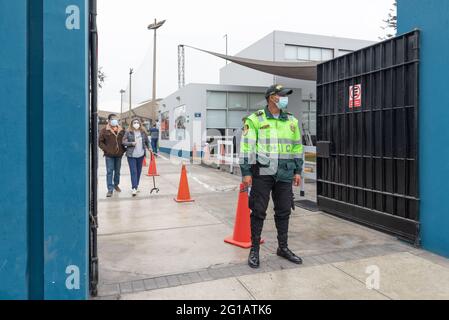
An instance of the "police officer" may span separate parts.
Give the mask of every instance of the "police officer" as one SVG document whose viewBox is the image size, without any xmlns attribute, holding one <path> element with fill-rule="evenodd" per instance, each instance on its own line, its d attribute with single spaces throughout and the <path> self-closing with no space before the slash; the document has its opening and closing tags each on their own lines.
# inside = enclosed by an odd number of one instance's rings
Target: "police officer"
<svg viewBox="0 0 449 320">
<path fill-rule="evenodd" d="M 265 95 L 268 104 L 265 109 L 254 113 L 246 119 L 241 146 L 241 168 L 244 185 L 250 189 L 251 228 L 252 246 L 248 261 L 250 267 L 259 269 L 260 263 L 259 255 L 261 236 L 271 193 L 275 207 L 275 222 L 278 233 L 278 239 L 279 247 L 276 254 L 296 264 L 302 264 L 302 259 L 294 254 L 288 247 L 288 238 L 289 220 L 294 204 L 292 185 L 299 186 L 301 182 L 301 176 L 303 163 L 302 156 L 303 150 L 301 133 L 299 128 L 298 121 L 295 117 L 286 111 L 289 102 L 288 97 L 293 91 L 285 88 L 281 85 L 274 85 L 267 90 Z"/>
</svg>

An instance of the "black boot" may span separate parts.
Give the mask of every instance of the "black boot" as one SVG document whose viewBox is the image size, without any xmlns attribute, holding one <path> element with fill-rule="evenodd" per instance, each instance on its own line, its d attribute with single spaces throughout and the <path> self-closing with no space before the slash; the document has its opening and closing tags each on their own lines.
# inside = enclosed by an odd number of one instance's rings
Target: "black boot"
<svg viewBox="0 0 449 320">
<path fill-rule="evenodd" d="M 250 267 L 255 269 L 260 267 L 260 254 L 259 256 L 262 229 L 263 229 L 264 220 L 258 218 L 252 215 L 251 218 L 251 234 L 252 246 L 248 260 L 248 264 Z"/>
<path fill-rule="evenodd" d="M 255 246 L 253 245 L 250 252 L 248 260 L 248 264 L 251 268 L 256 269 L 260 267 L 260 258 L 259 254 L 260 250 L 260 246 Z M 259 241 L 260 243 L 260 240 Z"/>
<path fill-rule="evenodd" d="M 279 247 L 277 251 L 277 255 L 288 260 L 289 261 L 296 264 L 300 265 L 303 263 L 302 259 L 294 254 L 288 247 L 288 233 L 280 233 L 282 234 L 278 234 Z M 284 226 L 284 230 L 286 230 L 285 228 Z"/>
<path fill-rule="evenodd" d="M 302 259 L 294 254 L 288 247 L 288 237 L 289 221 L 289 217 L 283 218 L 276 217 L 275 221 L 278 232 L 278 239 L 279 247 L 277 251 L 277 255 L 288 260 L 293 263 L 300 265 L 303 263 Z"/>
<path fill-rule="evenodd" d="M 281 247 L 283 248 L 278 248 L 277 253 L 277 255 L 288 260 L 289 261 L 296 264 L 301 265 L 303 262 L 301 258 L 297 256 L 287 247 Z"/>
</svg>

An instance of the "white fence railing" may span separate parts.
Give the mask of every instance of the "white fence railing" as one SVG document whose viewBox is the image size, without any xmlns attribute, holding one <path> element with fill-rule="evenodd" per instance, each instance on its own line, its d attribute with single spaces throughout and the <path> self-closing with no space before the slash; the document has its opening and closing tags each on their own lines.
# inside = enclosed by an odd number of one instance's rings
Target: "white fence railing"
<svg viewBox="0 0 449 320">
<path fill-rule="evenodd" d="M 232 137 L 217 137 L 216 142 L 216 148 L 213 156 L 210 153 L 212 147 L 213 149 L 213 145 L 206 144 L 205 147 L 209 151 L 202 154 L 208 154 L 206 162 L 209 164 L 214 164 L 218 166 L 223 165 L 229 166 L 229 171 L 234 174 L 234 169 L 239 166 L 239 154 L 234 154 L 234 145 Z M 305 191 L 305 180 L 317 181 L 316 147 L 304 146 L 304 151 L 303 156 L 304 164 L 302 178 L 301 191 L 302 195 Z M 310 157 L 314 159 L 314 161 L 310 161 Z"/>
</svg>

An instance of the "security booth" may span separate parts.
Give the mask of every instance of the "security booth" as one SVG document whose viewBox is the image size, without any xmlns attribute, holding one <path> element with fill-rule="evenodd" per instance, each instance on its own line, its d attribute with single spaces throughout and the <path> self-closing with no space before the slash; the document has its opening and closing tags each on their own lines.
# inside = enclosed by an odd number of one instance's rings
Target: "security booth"
<svg viewBox="0 0 449 320">
<path fill-rule="evenodd" d="M 416 245 L 420 245 L 420 225 L 419 213 L 420 203 L 418 183 L 418 163 L 419 159 L 418 146 L 420 38 L 418 30 L 318 65 L 317 97 L 318 171 L 317 188 L 318 204 L 321 210 L 395 235 Z"/>
</svg>

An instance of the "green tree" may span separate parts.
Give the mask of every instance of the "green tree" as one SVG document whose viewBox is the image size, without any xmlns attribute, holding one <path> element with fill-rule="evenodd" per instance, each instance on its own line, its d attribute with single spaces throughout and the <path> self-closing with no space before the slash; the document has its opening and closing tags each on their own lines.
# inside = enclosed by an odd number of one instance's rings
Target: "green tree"
<svg viewBox="0 0 449 320">
<path fill-rule="evenodd" d="M 100 89 L 102 89 L 104 84 L 107 77 L 105 73 L 104 72 L 102 67 L 100 67 L 98 71 L 98 85 Z"/>
<path fill-rule="evenodd" d="M 397 32 L 397 0 L 394 0 L 393 7 L 394 8 L 391 8 L 387 18 L 383 20 L 384 24 L 385 25 L 380 28 L 386 33 L 384 36 L 380 37 L 380 40 L 385 40 L 396 36 Z"/>
</svg>

